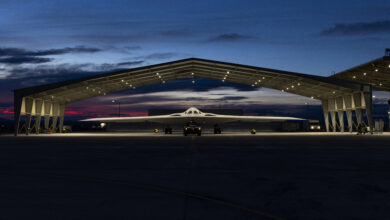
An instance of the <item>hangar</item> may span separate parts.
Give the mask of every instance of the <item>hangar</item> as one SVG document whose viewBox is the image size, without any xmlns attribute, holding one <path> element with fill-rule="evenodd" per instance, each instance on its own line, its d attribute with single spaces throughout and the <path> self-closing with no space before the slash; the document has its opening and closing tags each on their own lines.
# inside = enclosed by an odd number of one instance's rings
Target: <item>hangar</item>
<svg viewBox="0 0 390 220">
<path fill-rule="evenodd" d="M 27 134 L 31 132 L 39 133 L 42 116 L 44 119 L 43 130 L 54 129 L 63 127 L 66 105 L 74 102 L 123 90 L 185 78 L 206 78 L 249 85 L 256 87 L 265 87 L 320 100 L 322 102 L 326 131 L 352 131 L 354 125 L 364 123 L 363 116 L 363 109 L 372 132 L 373 125 L 372 116 L 372 88 L 390 91 L 390 55 L 386 56 L 329 77 L 325 77 L 252 66 L 203 59 L 191 58 L 104 74 L 83 78 L 30 87 L 14 90 L 14 112 L 15 134 L 16 136 L 23 127 Z M 25 123 L 20 127 L 21 116 L 25 117 Z M 344 111 L 347 118 L 348 125 L 344 126 Z M 356 114 L 356 124 L 352 119 L 353 110 Z M 30 123 L 34 117 L 34 124 Z"/>
</svg>

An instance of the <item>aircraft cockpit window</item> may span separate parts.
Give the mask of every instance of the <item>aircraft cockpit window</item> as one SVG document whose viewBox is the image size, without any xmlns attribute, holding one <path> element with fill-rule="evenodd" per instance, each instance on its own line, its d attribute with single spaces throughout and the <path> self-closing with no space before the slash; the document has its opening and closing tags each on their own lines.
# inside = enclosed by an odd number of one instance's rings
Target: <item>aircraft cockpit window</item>
<svg viewBox="0 0 390 220">
<path fill-rule="evenodd" d="M 192 114 L 192 111 L 188 111 L 188 114 Z"/>
<path fill-rule="evenodd" d="M 194 111 L 194 114 L 198 114 L 198 111 Z"/>
</svg>

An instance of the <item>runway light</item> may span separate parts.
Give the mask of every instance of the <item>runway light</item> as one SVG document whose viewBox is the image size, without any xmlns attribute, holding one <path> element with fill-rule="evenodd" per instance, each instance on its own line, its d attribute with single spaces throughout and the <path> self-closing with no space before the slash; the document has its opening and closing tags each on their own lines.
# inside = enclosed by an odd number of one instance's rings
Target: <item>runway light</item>
<svg viewBox="0 0 390 220">
<path fill-rule="evenodd" d="M 365 72 L 362 74 L 365 76 L 368 74 Z"/>
<path fill-rule="evenodd" d="M 376 69 L 375 68 L 375 72 L 378 72 L 380 70 Z"/>
</svg>

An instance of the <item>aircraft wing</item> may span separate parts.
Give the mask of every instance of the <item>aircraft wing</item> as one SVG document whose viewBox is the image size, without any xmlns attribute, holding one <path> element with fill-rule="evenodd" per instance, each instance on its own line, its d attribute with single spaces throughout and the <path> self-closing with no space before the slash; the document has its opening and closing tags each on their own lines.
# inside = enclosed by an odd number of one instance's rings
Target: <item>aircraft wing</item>
<svg viewBox="0 0 390 220">
<path fill-rule="evenodd" d="M 241 116 L 227 115 L 207 114 L 203 115 L 194 116 L 178 115 L 173 114 L 171 115 L 151 116 L 135 117 L 118 117 L 98 118 L 94 118 L 82 120 L 83 121 L 113 122 L 120 123 L 127 123 L 148 122 L 152 122 L 166 124 L 182 124 L 186 123 L 190 121 L 195 121 L 201 124 L 219 124 L 231 122 L 274 122 L 292 120 L 303 120 L 305 119 L 290 117 L 285 117 L 263 116 Z"/>
<path fill-rule="evenodd" d="M 183 123 L 183 124 L 189 121 L 190 119 L 186 117 L 181 116 L 165 115 L 160 115 L 158 116 L 152 116 L 132 117 L 117 117 L 97 118 L 93 118 L 82 120 L 83 121 L 92 121 L 105 122 L 126 123 L 135 123 L 148 122 L 152 122 L 166 124 L 170 124 Z"/>
<path fill-rule="evenodd" d="M 233 122 L 279 122 L 293 120 L 306 120 L 304 119 L 292 117 L 285 117 L 265 116 L 244 116 L 224 115 L 218 115 L 216 114 L 212 116 L 204 116 L 204 123 L 211 124 L 215 124 Z"/>
</svg>

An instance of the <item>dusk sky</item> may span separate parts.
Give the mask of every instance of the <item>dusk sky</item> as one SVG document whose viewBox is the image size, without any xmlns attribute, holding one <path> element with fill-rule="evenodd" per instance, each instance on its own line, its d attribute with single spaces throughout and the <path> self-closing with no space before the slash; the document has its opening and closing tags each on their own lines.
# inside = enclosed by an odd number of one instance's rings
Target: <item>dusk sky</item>
<svg viewBox="0 0 390 220">
<path fill-rule="evenodd" d="M 390 1 L 386 0 L 361 1 L 357 0 L 345 1 L 338 0 L 316 1 L 244 1 L 156 1 L 46 0 L 34 1 L 0 0 L 0 117 L 11 118 L 13 109 L 12 89 L 76 78 L 107 72 L 194 57 L 325 76 L 329 75 L 383 56 L 386 48 L 390 47 Z M 197 79 L 195 85 L 189 80 L 181 80 L 158 85 L 143 87 L 75 103 L 68 106 L 67 115 L 91 116 L 96 115 L 108 115 L 116 113 L 116 109 L 111 102 L 113 98 L 121 100 L 124 115 L 144 115 L 149 108 L 185 108 L 191 106 L 207 108 L 241 108 L 247 110 L 258 108 L 264 105 L 320 104 L 317 101 L 268 89 L 226 83 L 205 79 Z M 374 101 L 379 104 L 390 97 L 389 93 L 376 92 Z"/>
</svg>

